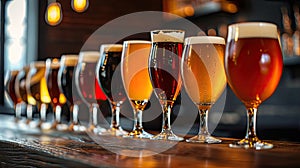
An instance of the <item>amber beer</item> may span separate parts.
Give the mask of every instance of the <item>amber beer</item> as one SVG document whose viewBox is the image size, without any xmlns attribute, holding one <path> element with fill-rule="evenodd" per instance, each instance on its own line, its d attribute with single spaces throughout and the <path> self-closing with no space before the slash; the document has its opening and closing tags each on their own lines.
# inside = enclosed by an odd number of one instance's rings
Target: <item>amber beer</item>
<svg viewBox="0 0 300 168">
<path fill-rule="evenodd" d="M 5 78 L 6 78 L 5 81 L 5 85 L 6 91 L 11 99 L 15 109 L 17 103 L 19 103 L 16 93 L 15 84 L 16 78 L 19 72 L 18 70 L 10 70 L 12 71 L 8 71 Z"/>
<path fill-rule="evenodd" d="M 244 37 L 241 35 L 238 41 L 231 39 L 228 43 L 228 48 L 234 48 L 234 50 L 227 50 L 228 54 L 226 61 L 226 66 L 229 85 L 230 85 L 234 93 L 242 100 L 244 104 L 248 105 L 259 104 L 265 100 L 272 95 L 276 88 L 280 79 L 282 70 L 282 61 L 280 45 L 279 45 L 277 37 Z"/>
<path fill-rule="evenodd" d="M 200 38 L 196 37 L 194 38 L 189 38 L 189 43 L 185 49 L 184 54 L 189 54 L 189 56 L 186 56 L 182 66 L 183 66 L 182 71 L 183 82 L 188 93 L 188 94 L 194 103 L 199 105 L 202 104 L 213 104 L 220 96 L 224 89 L 226 85 L 226 77 L 225 75 L 224 64 L 225 42 L 223 38 L 215 37 L 204 37 Z M 196 87 L 193 85 L 197 85 Z"/>
<path fill-rule="evenodd" d="M 135 104 L 142 101 L 148 101 L 151 95 L 153 89 L 152 88 L 151 82 L 149 77 L 148 68 L 148 60 L 150 52 L 151 44 L 151 42 L 145 41 L 129 41 L 124 43 L 124 47 L 127 49 L 122 49 L 127 52 L 129 53 L 124 53 L 122 67 L 122 76 L 124 85 L 129 98 L 130 98 L 133 103 Z"/>
</svg>

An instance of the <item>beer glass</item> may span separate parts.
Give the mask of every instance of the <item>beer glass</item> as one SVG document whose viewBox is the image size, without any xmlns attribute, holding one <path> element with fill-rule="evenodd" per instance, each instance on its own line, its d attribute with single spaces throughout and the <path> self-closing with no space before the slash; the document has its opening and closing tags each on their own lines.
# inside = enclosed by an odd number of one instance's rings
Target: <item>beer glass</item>
<svg viewBox="0 0 300 168">
<path fill-rule="evenodd" d="M 150 52 L 151 45 L 151 41 L 144 41 L 133 40 L 129 41 L 124 41 L 123 43 L 122 60 L 121 58 L 122 63 L 121 66 L 122 78 L 126 93 L 129 99 L 134 110 L 134 127 L 132 131 L 124 137 L 150 138 L 153 136 L 145 131 L 144 130 L 142 124 L 142 113 L 147 105 L 153 90 L 149 76 L 148 69 L 148 60 Z"/>
<path fill-rule="evenodd" d="M 52 123 L 52 128 L 57 129 L 59 129 L 59 126 L 61 123 L 62 106 L 66 103 L 66 99 L 62 92 L 60 92 L 58 84 L 58 73 L 60 65 L 59 59 L 53 58 L 55 59 L 48 58 L 46 61 L 46 69 L 45 76 L 49 93 L 51 100 L 51 104 L 53 109 L 54 115 L 55 120 L 53 124 Z"/>
<path fill-rule="evenodd" d="M 153 137 L 152 139 L 158 139 L 180 141 L 184 139 L 174 134 L 171 128 L 170 119 L 170 115 L 172 111 L 174 102 L 180 92 L 181 86 L 182 81 L 180 75 L 180 61 L 182 56 L 184 35 L 185 32 L 181 30 L 155 30 L 151 32 L 151 37 L 152 43 L 150 55 L 149 60 L 149 69 L 150 77 L 154 92 L 160 101 L 163 111 L 163 120 L 162 129 L 161 133 Z"/>
<path fill-rule="evenodd" d="M 199 131 L 198 135 L 186 140 L 187 142 L 208 143 L 219 143 L 222 141 L 211 136 L 208 130 L 208 122 L 207 124 L 208 113 L 211 108 L 224 91 L 226 84 L 226 77 L 224 67 L 225 42 L 224 38 L 220 37 L 212 36 L 197 36 L 193 37 L 189 37 L 185 39 L 185 47 L 183 53 L 181 72 L 183 84 L 189 96 L 194 103 L 198 108 L 199 113 L 200 117 L 199 127 Z"/>
<path fill-rule="evenodd" d="M 81 132 L 85 131 L 86 127 L 80 124 L 78 120 L 79 103 L 80 104 L 81 103 L 79 95 L 76 89 L 74 87 L 73 89 L 73 84 L 75 68 L 78 62 L 78 55 L 74 54 L 65 54 L 67 55 L 62 55 L 60 61 L 60 66 L 58 72 L 58 85 L 60 92 L 64 95 L 66 99 L 66 103 L 71 113 L 72 119 L 70 126 L 67 126 L 69 125 L 63 123 L 57 126 L 57 128 L 64 129 L 69 129 L 70 131 Z"/>
<path fill-rule="evenodd" d="M 108 99 L 110 103 L 112 114 L 111 120 L 110 127 L 106 134 L 109 134 L 119 136 L 123 136 L 128 134 L 128 132 L 123 130 L 119 122 L 121 106 L 126 99 L 126 95 L 121 79 L 121 72 L 119 65 L 121 61 L 122 51 L 122 45 L 118 44 L 103 44 L 100 48 L 100 58 L 97 65 L 96 72 L 97 79 L 103 91 Z"/>
<path fill-rule="evenodd" d="M 244 104 L 247 110 L 247 130 L 245 138 L 237 142 L 230 144 L 230 147 L 243 148 L 266 149 L 273 148 L 272 144 L 259 140 L 256 134 L 256 122 L 257 110 L 260 104 L 272 95 L 276 88 L 280 80 L 283 65 L 281 48 L 278 39 L 278 35 L 277 26 L 271 23 L 259 22 L 248 22 L 244 23 L 240 23 L 229 25 L 228 32 L 225 56 L 225 67 L 228 83 L 235 94 Z"/>
<path fill-rule="evenodd" d="M 27 97 L 28 97 L 26 89 L 26 76 L 27 76 L 30 69 L 30 67 L 28 64 L 21 69 L 16 77 L 15 86 L 15 90 L 18 101 L 19 102 L 21 102 L 26 105 L 26 116 L 27 120 L 26 122 L 27 124 L 31 122 L 32 118 L 33 109 L 32 105 L 28 103 L 28 101 Z"/>
<path fill-rule="evenodd" d="M 88 131 L 89 131 L 96 134 L 101 134 L 101 133 L 106 131 L 106 129 L 102 128 L 98 123 L 97 112 L 98 114 L 99 106 L 97 100 L 102 98 L 102 99 L 106 100 L 106 97 L 102 91 L 97 80 L 95 72 L 96 72 L 96 66 L 100 56 L 100 53 L 97 51 L 84 51 L 79 53 L 79 59 L 75 72 L 75 85 L 78 92 L 80 96 L 84 103 L 86 103 L 89 109 L 90 119 Z"/>
<path fill-rule="evenodd" d="M 40 120 L 37 126 L 42 128 L 43 123 L 46 121 L 46 114 L 48 106 L 48 105 L 51 101 L 48 90 L 45 75 L 46 68 L 46 64 L 45 61 L 37 61 L 30 64 L 30 70 L 26 78 L 26 89 L 28 96 L 28 103 L 32 105 L 36 105 L 38 109 L 39 115 Z"/>
<path fill-rule="evenodd" d="M 6 72 L 5 79 L 5 96 L 12 104 L 14 109 L 15 119 L 16 122 L 20 120 L 21 118 L 21 101 L 17 98 L 15 86 L 16 78 L 19 72 L 19 70 L 9 70 Z"/>
</svg>

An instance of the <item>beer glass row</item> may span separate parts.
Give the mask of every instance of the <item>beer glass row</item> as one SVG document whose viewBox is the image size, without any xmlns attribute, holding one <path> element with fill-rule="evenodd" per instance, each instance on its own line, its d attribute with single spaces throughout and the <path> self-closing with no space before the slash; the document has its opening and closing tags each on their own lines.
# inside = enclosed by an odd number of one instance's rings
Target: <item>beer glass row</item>
<svg viewBox="0 0 300 168">
<path fill-rule="evenodd" d="M 147 138 L 155 140 L 163 140 L 182 141 L 184 138 L 174 134 L 171 127 L 170 118 L 174 102 L 179 94 L 182 84 L 191 99 L 198 108 L 200 117 L 198 135 L 185 140 L 189 142 L 206 143 L 221 143 L 221 140 L 210 135 L 207 126 L 208 112 L 223 92 L 227 82 L 236 95 L 245 105 L 248 114 L 247 133 L 244 140 L 230 144 L 230 147 L 237 147 L 261 149 L 273 148 L 272 144 L 263 142 L 257 138 L 255 129 L 257 108 L 266 98 L 271 96 L 279 82 L 282 70 L 282 56 L 277 37 L 277 28 L 275 24 L 259 22 L 233 24 L 228 27 L 227 44 L 224 38 L 215 36 L 204 36 L 184 37 L 185 32 L 181 30 L 157 30 L 151 31 L 151 41 L 133 40 L 125 41 L 121 44 L 102 44 L 99 51 L 84 51 L 76 55 L 64 55 L 59 59 L 48 59 L 44 62 L 40 61 L 34 62 L 18 71 L 10 71 L 8 76 L 10 77 L 6 85 L 11 98 L 14 104 L 16 119 L 20 119 L 21 109 L 20 104 L 24 101 L 27 105 L 27 124 L 32 121 L 33 107 L 37 107 L 40 118 L 38 126 L 43 128 L 47 109 L 50 104 L 53 108 L 55 120 L 51 127 L 59 130 L 88 131 L 98 135 L 109 135 L 122 136 L 126 138 Z M 162 130 L 158 135 L 152 135 L 144 130 L 142 124 L 142 114 L 147 105 L 153 91 L 161 104 L 163 117 Z M 122 129 L 119 120 L 121 106 L 128 97 L 133 108 L 134 118 L 134 127 L 132 131 L 128 132 Z M 112 113 L 109 129 L 99 126 L 97 119 L 99 108 L 104 101 L 109 101 Z M 90 119 L 88 129 L 78 121 L 79 106 L 83 102 L 88 106 Z M 72 115 L 71 125 L 61 124 L 62 107 L 65 103 Z"/>
</svg>

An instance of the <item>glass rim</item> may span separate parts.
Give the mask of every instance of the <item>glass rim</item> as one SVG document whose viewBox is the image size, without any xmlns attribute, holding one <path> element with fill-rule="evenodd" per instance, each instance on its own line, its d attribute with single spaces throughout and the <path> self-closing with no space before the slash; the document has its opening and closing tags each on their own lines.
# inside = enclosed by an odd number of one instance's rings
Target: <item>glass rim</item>
<svg viewBox="0 0 300 168">
<path fill-rule="evenodd" d="M 184 33 L 185 31 L 186 30 L 178 29 L 157 29 L 149 31 L 152 33 L 159 32 L 167 32 L 165 33 L 170 32 L 180 32 Z"/>
<path fill-rule="evenodd" d="M 127 40 L 122 43 L 124 44 L 130 44 L 128 43 L 133 44 L 140 44 L 138 43 L 147 44 L 151 44 L 151 41 L 145 40 Z"/>
<path fill-rule="evenodd" d="M 225 45 L 226 43 L 225 44 L 225 39 L 223 37 L 219 36 L 193 36 L 185 38 L 185 44 L 205 44 L 209 43 L 214 44 L 220 44 Z"/>
<path fill-rule="evenodd" d="M 114 52 L 114 51 L 117 52 L 122 51 L 123 47 L 123 45 L 121 44 L 101 44 L 100 49 L 100 54 L 102 54 L 104 52 L 109 52 L 107 51 Z"/>
<path fill-rule="evenodd" d="M 253 21 L 255 22 L 242 22 L 230 24 L 229 23 L 228 27 L 232 27 L 247 26 L 256 26 L 260 27 L 265 26 L 276 27 L 277 29 L 277 25 L 275 23 L 267 22 L 259 22 Z"/>
<path fill-rule="evenodd" d="M 73 55 L 74 54 L 70 55 L 62 55 L 61 60 L 60 58 L 60 62 L 61 66 L 65 65 L 70 66 L 74 66 L 78 63 L 78 59 L 79 59 L 78 55 Z"/>
<path fill-rule="evenodd" d="M 79 62 L 97 62 L 100 56 L 100 52 L 98 51 L 81 51 L 79 54 Z"/>
<path fill-rule="evenodd" d="M 45 67 L 46 66 L 46 62 L 44 61 L 35 61 L 31 63 L 30 66 L 31 67 Z"/>
</svg>

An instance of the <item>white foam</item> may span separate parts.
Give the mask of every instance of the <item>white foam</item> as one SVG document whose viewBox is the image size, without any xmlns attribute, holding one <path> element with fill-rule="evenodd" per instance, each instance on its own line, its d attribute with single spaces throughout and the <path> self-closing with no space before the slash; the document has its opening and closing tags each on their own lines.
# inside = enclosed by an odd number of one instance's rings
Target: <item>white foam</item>
<svg viewBox="0 0 300 168">
<path fill-rule="evenodd" d="M 91 63 L 95 62 L 98 62 L 100 56 L 100 52 L 96 51 L 83 51 L 79 53 L 79 62 L 93 62 Z"/>
<path fill-rule="evenodd" d="M 151 31 L 151 36 L 152 42 L 178 42 L 182 43 L 184 40 L 184 36 L 185 32 L 182 30 L 153 30 L 155 31 Z"/>
<path fill-rule="evenodd" d="M 100 47 L 100 53 L 111 51 L 109 52 L 121 52 L 123 47 L 123 45 L 121 44 L 102 44 Z"/>
<path fill-rule="evenodd" d="M 65 66 L 63 65 L 70 66 L 76 66 L 78 61 L 78 55 L 73 54 L 70 54 L 66 55 L 62 55 L 60 63 L 61 63 L 61 66 Z"/>
<path fill-rule="evenodd" d="M 228 26 L 228 41 L 230 41 L 232 39 L 243 38 L 256 37 L 275 38 L 277 39 L 278 38 L 278 34 L 277 27 L 275 24 L 263 22 L 247 22 L 243 23 L 239 23 L 233 24 Z"/>
<path fill-rule="evenodd" d="M 190 37 L 187 37 L 185 40 L 185 44 L 205 44 L 203 43 L 207 44 L 209 43 L 216 44 L 221 44 L 225 45 L 225 39 L 223 37 L 215 36 L 194 36 Z"/>
</svg>

